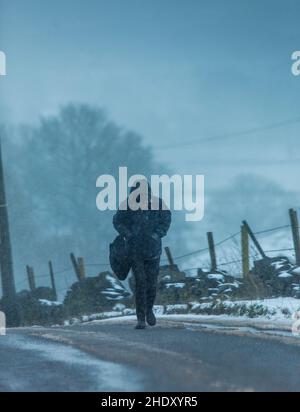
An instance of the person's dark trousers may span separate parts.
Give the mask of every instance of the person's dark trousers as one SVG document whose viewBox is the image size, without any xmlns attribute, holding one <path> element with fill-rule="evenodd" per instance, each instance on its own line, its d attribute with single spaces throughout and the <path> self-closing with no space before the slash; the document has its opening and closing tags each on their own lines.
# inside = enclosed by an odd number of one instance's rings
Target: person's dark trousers
<svg viewBox="0 0 300 412">
<path fill-rule="evenodd" d="M 133 262 L 132 267 L 133 274 L 135 278 L 135 290 L 136 312 L 138 321 L 144 322 L 145 320 L 146 313 L 152 310 L 154 303 L 156 295 L 158 275 L 159 273 L 160 258 L 155 259 L 151 260 L 145 260 L 136 258 Z"/>
</svg>

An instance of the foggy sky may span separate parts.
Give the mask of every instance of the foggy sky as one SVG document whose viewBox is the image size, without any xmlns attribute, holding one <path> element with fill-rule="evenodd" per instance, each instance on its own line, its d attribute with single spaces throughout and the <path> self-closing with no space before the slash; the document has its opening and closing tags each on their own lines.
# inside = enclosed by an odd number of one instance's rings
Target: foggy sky
<svg viewBox="0 0 300 412">
<path fill-rule="evenodd" d="M 190 140 L 207 139 L 202 144 L 174 149 L 156 150 L 158 158 L 171 165 L 175 173 L 205 173 L 207 190 L 224 186 L 229 179 L 241 173 L 254 173 L 273 179 L 286 188 L 298 191 L 299 164 L 298 160 L 300 123 L 248 135 L 212 142 L 207 141 L 209 137 L 272 124 L 299 116 L 300 77 L 291 76 L 291 53 L 300 49 L 300 3 L 296 0 L 281 1 L 269 0 L 246 1 L 241 0 L 215 1 L 191 0 L 59 0 L 0 0 L 0 50 L 6 51 L 8 76 L 0 78 L 0 113 L 2 120 L 13 123 L 22 122 L 36 122 L 40 115 L 56 112 L 59 106 L 70 101 L 93 103 L 106 107 L 111 118 L 119 124 L 142 134 L 147 142 L 157 147 Z"/>
</svg>

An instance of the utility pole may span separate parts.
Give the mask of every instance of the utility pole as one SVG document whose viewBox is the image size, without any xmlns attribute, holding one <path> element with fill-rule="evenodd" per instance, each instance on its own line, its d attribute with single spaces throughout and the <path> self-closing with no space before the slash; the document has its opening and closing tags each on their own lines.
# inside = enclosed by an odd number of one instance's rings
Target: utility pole
<svg viewBox="0 0 300 412">
<path fill-rule="evenodd" d="M 3 298 L 2 299 L 4 312 L 5 312 L 7 324 L 9 326 L 18 326 L 20 321 L 16 300 L 16 293 L 13 269 L 12 253 L 9 228 L 8 215 L 6 200 L 5 186 L 2 157 L 1 140 L 0 143 L 0 259 L 1 277 Z"/>
</svg>

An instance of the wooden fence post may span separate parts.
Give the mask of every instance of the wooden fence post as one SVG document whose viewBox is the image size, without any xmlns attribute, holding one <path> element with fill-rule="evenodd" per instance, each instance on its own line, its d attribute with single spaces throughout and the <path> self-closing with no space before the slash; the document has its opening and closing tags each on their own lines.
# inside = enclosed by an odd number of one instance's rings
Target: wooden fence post
<svg viewBox="0 0 300 412">
<path fill-rule="evenodd" d="M 252 231 L 246 220 L 245 220 L 242 222 L 246 229 L 250 237 L 260 254 L 263 259 L 266 259 L 267 257 L 261 246 L 256 237 Z"/>
<path fill-rule="evenodd" d="M 77 278 L 79 282 L 81 279 L 80 270 L 78 266 L 78 263 L 73 253 L 71 253 L 70 256 L 71 261 Z"/>
<path fill-rule="evenodd" d="M 249 261 L 249 241 L 248 232 L 246 226 L 243 224 L 241 227 L 241 240 L 242 260 L 242 264 L 243 278 L 246 279 L 249 277 L 250 268 Z"/>
<path fill-rule="evenodd" d="M 298 220 L 297 211 L 293 209 L 290 209 L 289 211 L 291 226 L 292 230 L 293 242 L 294 245 L 296 262 L 297 266 L 300 266 L 300 243 L 299 228 L 299 224 Z"/>
<path fill-rule="evenodd" d="M 250 282 L 253 288 L 256 292 L 256 297 L 259 298 L 261 294 L 260 291 L 260 287 L 256 283 L 250 270 L 249 249 L 249 235 L 253 241 L 264 259 L 266 256 L 264 252 L 252 231 L 246 221 L 243 221 L 241 228 L 241 241 L 242 255 L 242 259 L 243 279 Z"/>
<path fill-rule="evenodd" d="M 165 251 L 169 265 L 172 266 L 176 265 L 174 263 L 174 261 L 169 247 L 165 247 Z"/>
<path fill-rule="evenodd" d="M 85 270 L 84 261 L 83 257 L 79 257 L 77 260 L 77 263 L 79 272 L 80 280 L 83 280 L 84 279 L 86 274 L 85 275 Z"/>
<path fill-rule="evenodd" d="M 50 277 L 53 293 L 55 302 L 57 299 L 57 292 L 56 288 L 55 281 L 54 273 L 52 263 L 51 261 L 48 262 L 49 268 Z"/>
<path fill-rule="evenodd" d="M 29 287 L 31 292 L 33 292 L 36 288 L 35 280 L 34 275 L 34 269 L 31 267 L 27 265 L 26 268 L 28 279 Z"/>
<path fill-rule="evenodd" d="M 211 271 L 213 272 L 217 270 L 217 261 L 216 257 L 214 241 L 212 232 L 207 232 L 207 237 L 208 241 L 209 249 L 211 264 Z"/>
</svg>

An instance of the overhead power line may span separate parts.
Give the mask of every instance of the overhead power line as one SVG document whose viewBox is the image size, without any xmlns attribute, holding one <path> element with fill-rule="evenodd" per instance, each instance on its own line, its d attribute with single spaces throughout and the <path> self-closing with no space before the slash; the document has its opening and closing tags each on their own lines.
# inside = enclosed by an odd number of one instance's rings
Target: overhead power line
<svg viewBox="0 0 300 412">
<path fill-rule="evenodd" d="M 271 130 L 290 125 L 300 123 L 300 116 L 295 118 L 263 126 L 260 126 L 240 131 L 236 132 L 227 133 L 199 139 L 187 140 L 181 142 L 177 142 L 170 144 L 159 146 L 154 146 L 154 150 L 160 150 L 173 149 L 201 144 L 205 142 L 212 142 L 229 139 L 237 137 L 242 137 L 257 133 L 259 132 Z"/>
</svg>

